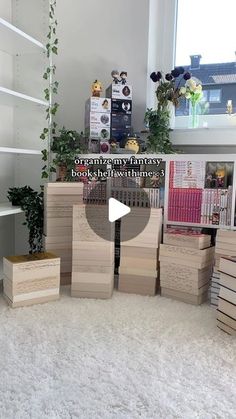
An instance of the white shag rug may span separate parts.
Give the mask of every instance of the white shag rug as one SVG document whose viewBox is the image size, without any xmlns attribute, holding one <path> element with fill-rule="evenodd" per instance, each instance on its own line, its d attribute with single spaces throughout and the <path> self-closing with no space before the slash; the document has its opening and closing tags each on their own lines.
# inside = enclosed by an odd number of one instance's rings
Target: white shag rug
<svg viewBox="0 0 236 419">
<path fill-rule="evenodd" d="M 236 417 L 236 340 L 216 328 L 215 310 L 206 305 L 197 307 L 160 297 L 146 297 L 123 294 L 115 292 L 111 300 L 73 299 L 64 294 L 58 302 L 11 310 L 0 296 L 0 419 L 56 419 L 61 418 L 98 419 L 174 418 L 187 419 L 227 419 Z"/>
</svg>

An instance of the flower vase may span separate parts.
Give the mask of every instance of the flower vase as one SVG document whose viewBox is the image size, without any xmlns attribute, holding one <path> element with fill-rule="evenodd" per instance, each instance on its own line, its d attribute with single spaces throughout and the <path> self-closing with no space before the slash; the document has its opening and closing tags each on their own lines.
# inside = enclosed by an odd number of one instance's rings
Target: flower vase
<svg viewBox="0 0 236 419">
<path fill-rule="evenodd" d="M 189 128 L 194 129 L 198 127 L 199 125 L 199 106 L 197 102 L 191 102 L 190 100 L 189 109 Z"/>
<path fill-rule="evenodd" d="M 168 105 L 169 119 L 169 128 L 173 130 L 175 127 L 175 108 L 174 104 L 170 101 L 168 101 Z"/>
</svg>

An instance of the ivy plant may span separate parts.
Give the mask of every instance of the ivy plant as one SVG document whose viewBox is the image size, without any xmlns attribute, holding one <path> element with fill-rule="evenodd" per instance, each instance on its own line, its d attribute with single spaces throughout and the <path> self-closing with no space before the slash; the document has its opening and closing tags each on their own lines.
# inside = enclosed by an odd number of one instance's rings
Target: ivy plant
<svg viewBox="0 0 236 419">
<path fill-rule="evenodd" d="M 43 191 L 38 192 L 34 190 L 29 186 L 22 187 L 16 187 L 8 189 L 8 198 L 10 202 L 14 202 L 15 199 L 17 199 L 17 203 L 25 213 L 25 220 L 22 224 L 27 226 L 29 233 L 28 239 L 29 247 L 29 254 L 39 253 L 43 252 L 43 235 L 44 213 L 44 206 Z"/>
<path fill-rule="evenodd" d="M 169 126 L 169 119 L 170 117 L 168 108 L 164 106 L 160 106 L 155 110 L 151 109 L 147 109 L 144 120 L 147 125 L 149 129 L 149 134 L 147 138 L 147 152 L 166 154 L 176 153 L 174 149 L 170 140 L 170 132 L 171 130 Z"/>
<path fill-rule="evenodd" d="M 46 53 L 49 63 L 43 75 L 43 79 L 48 82 L 48 87 L 44 89 L 44 93 L 45 99 L 48 103 L 48 106 L 46 110 L 46 115 L 47 127 L 44 128 L 40 136 L 40 139 L 46 142 L 48 146 L 42 150 L 42 161 L 44 162 L 44 166 L 42 168 L 42 178 L 46 179 L 49 177 L 50 173 L 55 172 L 55 168 L 52 163 L 50 156 L 51 140 L 52 136 L 56 134 L 56 128 L 57 124 L 52 120 L 58 110 L 59 104 L 53 100 L 54 95 L 58 93 L 58 81 L 55 81 L 56 67 L 53 61 L 53 54 L 58 55 L 58 40 L 56 30 L 57 32 L 57 21 L 55 17 L 56 0 L 49 0 L 49 31 L 47 35 Z"/>
</svg>

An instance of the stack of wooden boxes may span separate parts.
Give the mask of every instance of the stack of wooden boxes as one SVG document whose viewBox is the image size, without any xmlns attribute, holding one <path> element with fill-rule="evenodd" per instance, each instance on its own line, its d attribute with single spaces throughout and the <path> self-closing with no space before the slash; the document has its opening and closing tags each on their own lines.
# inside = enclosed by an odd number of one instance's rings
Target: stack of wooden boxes
<svg viewBox="0 0 236 419">
<path fill-rule="evenodd" d="M 236 256 L 230 256 L 226 257 L 220 258 L 219 271 L 220 269 L 220 282 L 219 301 L 217 313 L 217 326 L 228 334 L 236 336 Z"/>
<path fill-rule="evenodd" d="M 34 255 L 12 256 L 3 258 L 3 265 L 4 277 L 3 281 L 4 297 L 12 308 L 53 301 L 59 299 L 60 273 L 60 259 L 53 254 L 49 253 L 40 253 Z"/>
<path fill-rule="evenodd" d="M 158 263 L 158 252 L 161 234 L 162 218 L 162 209 L 132 208 L 131 213 L 121 220 L 121 245 L 120 260 L 119 275 L 118 290 L 124 292 L 145 295 L 155 295 L 158 287 L 158 272 L 159 268 Z M 148 217 L 150 211 L 150 217 L 146 226 L 140 234 L 129 240 L 123 240 L 137 230 L 137 226 L 140 225 L 140 219 L 143 217 Z"/>
<path fill-rule="evenodd" d="M 73 239 L 72 274 L 71 297 L 102 298 L 111 298 L 114 285 L 114 262 L 115 258 L 114 251 L 114 225 L 108 221 L 106 206 L 98 205 L 87 206 L 81 205 L 75 205 L 73 208 Z M 96 233 L 90 226 L 88 221 L 86 212 L 89 213 L 89 218 L 93 216 L 96 221 Z"/>
<path fill-rule="evenodd" d="M 226 230 L 222 229 L 218 229 L 217 231 L 215 247 L 215 261 L 211 281 L 211 292 L 210 296 L 211 300 L 211 305 L 217 308 L 219 300 L 220 280 L 220 270 L 219 272 L 220 259 L 221 257 L 230 256 L 234 256 L 236 253 L 236 231 Z"/>
<path fill-rule="evenodd" d="M 83 200 L 83 183 L 73 182 L 56 182 L 54 183 L 49 183 L 45 185 L 44 220 L 45 247 L 46 251 L 52 252 L 61 258 L 61 284 L 71 284 L 72 256 L 72 213 L 74 204 L 82 204 Z"/>
<path fill-rule="evenodd" d="M 214 247 L 210 247 L 211 236 L 200 234 L 193 232 L 180 232 L 173 230 L 164 234 L 164 243 L 160 247 L 160 273 L 161 295 L 194 304 L 200 304 L 208 299 L 208 291 L 211 275 L 214 258 Z"/>
</svg>

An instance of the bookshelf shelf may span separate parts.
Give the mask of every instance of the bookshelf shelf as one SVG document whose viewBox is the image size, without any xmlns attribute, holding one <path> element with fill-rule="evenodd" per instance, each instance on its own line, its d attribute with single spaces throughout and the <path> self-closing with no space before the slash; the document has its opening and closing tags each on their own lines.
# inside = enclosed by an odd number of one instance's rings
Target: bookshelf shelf
<svg viewBox="0 0 236 419">
<path fill-rule="evenodd" d="M 13 215 L 16 214 L 21 213 L 23 212 L 21 208 L 20 207 L 12 206 L 11 204 L 7 203 L 1 203 L 0 206 L 0 217 L 3 216 Z"/>
<path fill-rule="evenodd" d="M 168 221 L 167 220 L 166 225 L 189 227 L 200 228 L 205 228 L 220 229 L 218 228 L 229 230 L 236 230 L 236 225 L 235 227 L 231 226 L 218 225 L 208 224 L 192 223 L 184 222 L 180 222 Z"/>
<path fill-rule="evenodd" d="M 0 18 L 0 50 L 12 55 L 30 53 L 36 53 L 42 51 L 46 51 L 45 46 L 41 42 L 37 40 L 9 22 L 2 18 Z"/>
<path fill-rule="evenodd" d="M 37 155 L 41 155 L 41 151 L 37 150 L 29 149 L 13 148 L 9 147 L 0 147 L 0 153 L 15 154 L 22 154 Z"/>
<path fill-rule="evenodd" d="M 13 106 L 21 106 L 30 107 L 34 106 L 40 108 L 44 108 L 48 106 L 48 102 L 45 101 L 37 98 L 32 97 L 22 93 L 0 86 L 0 105 Z"/>
</svg>

